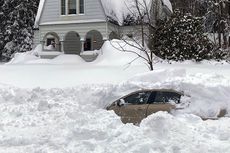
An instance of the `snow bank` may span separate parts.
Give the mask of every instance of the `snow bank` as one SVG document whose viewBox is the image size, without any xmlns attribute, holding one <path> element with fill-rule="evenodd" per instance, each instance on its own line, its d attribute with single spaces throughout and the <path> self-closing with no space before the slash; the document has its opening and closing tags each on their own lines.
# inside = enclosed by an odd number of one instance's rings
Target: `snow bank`
<svg viewBox="0 0 230 153">
<path fill-rule="evenodd" d="M 40 57 L 36 57 L 33 53 L 34 52 L 29 51 L 31 52 L 19 53 L 14 54 L 14 57 L 7 63 L 5 64 L 25 64 L 29 61 L 32 61 L 40 59 L 38 58 Z"/>
<path fill-rule="evenodd" d="M 127 50 L 131 50 L 141 55 L 144 54 L 136 48 L 128 45 L 122 41 L 120 40 L 115 40 L 111 41 L 106 41 L 103 45 L 101 49 L 101 50 L 90 51 L 86 51 L 80 55 L 94 55 L 99 54 L 99 55 L 95 61 L 91 62 L 91 64 L 102 66 L 116 65 L 116 66 L 120 65 L 121 66 L 127 67 L 131 65 L 145 65 L 146 62 L 142 59 L 138 57 L 135 53 L 120 51 L 120 45 L 124 47 L 126 51 Z M 63 54 L 62 52 L 48 51 L 42 51 L 42 46 L 38 45 L 34 50 L 29 52 L 17 54 L 16 55 L 8 64 L 61 64 L 83 64 L 87 65 L 90 63 L 85 62 L 79 55 L 69 54 Z M 36 56 L 40 56 L 41 55 L 57 55 L 57 57 L 52 59 L 40 59 Z"/>
<path fill-rule="evenodd" d="M 137 56 L 135 53 L 126 52 L 122 50 L 120 46 L 122 46 L 125 50 L 132 51 L 133 51 L 141 55 L 144 54 L 136 48 L 128 45 L 124 42 L 120 40 L 114 40 L 110 41 L 106 41 L 102 47 L 101 49 L 101 53 L 96 60 L 96 61 L 92 62 L 98 65 L 114 65 L 127 66 L 127 67 L 131 65 L 145 65 L 145 61 Z"/>
<path fill-rule="evenodd" d="M 226 110 L 229 114 L 230 110 L 230 102 L 229 98 L 230 88 L 230 80 L 220 75 L 196 74 L 192 75 L 186 74 L 185 70 L 157 70 L 153 72 L 150 72 L 134 76 L 123 84 L 131 84 L 140 88 L 149 89 L 172 89 L 183 92 L 186 95 L 182 99 L 182 104 L 178 106 L 186 109 L 181 110 L 181 113 L 191 113 L 206 118 L 216 118 L 221 110 Z"/>
<path fill-rule="evenodd" d="M 182 70 L 169 71 L 165 70 L 157 71 L 135 76 L 126 81 L 116 85 L 106 84 L 95 85 L 87 84 L 73 88 L 57 89 L 47 89 L 35 88 L 30 90 L 16 88 L 8 86 L 0 86 L 0 109 L 1 113 L 0 118 L 0 152 L 14 153 L 17 152 L 28 152 L 32 153 L 41 152 L 57 153 L 72 152 L 83 152 L 87 153 L 94 152 L 98 153 L 131 152 L 136 152 L 147 153 L 152 152 L 156 153 L 169 152 L 184 152 L 188 153 L 201 152 L 217 153 L 215 152 L 229 153 L 230 147 L 230 119 L 226 117 L 218 120 L 213 120 L 203 121 L 200 117 L 185 113 L 195 111 L 202 110 L 214 111 L 223 104 L 225 108 L 229 107 L 229 98 L 228 94 L 230 91 L 229 81 L 219 76 L 188 75 Z M 173 116 L 165 112 L 161 112 L 154 114 L 143 120 L 139 127 L 131 124 L 122 124 L 118 116 L 112 111 L 107 111 L 103 108 L 115 99 L 126 93 L 142 88 L 170 88 L 183 91 L 191 96 L 184 97 L 183 102 L 191 104 L 187 107 L 185 112 L 180 112 Z M 159 76 L 163 76 L 161 80 Z M 211 104 L 207 108 L 207 104 Z"/>
<path fill-rule="evenodd" d="M 64 55 L 60 55 L 51 60 L 50 59 L 50 64 L 77 64 L 75 65 L 82 64 L 86 64 L 86 63 L 80 56 L 76 55 L 72 55 L 62 54 Z"/>
</svg>

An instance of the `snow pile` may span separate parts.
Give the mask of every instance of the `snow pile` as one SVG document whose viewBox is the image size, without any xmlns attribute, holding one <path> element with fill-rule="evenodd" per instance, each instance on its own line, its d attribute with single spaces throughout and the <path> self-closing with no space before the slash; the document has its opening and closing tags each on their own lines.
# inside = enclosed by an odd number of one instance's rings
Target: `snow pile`
<svg viewBox="0 0 230 153">
<path fill-rule="evenodd" d="M 98 65 L 118 65 L 122 66 L 137 65 L 144 65 L 145 63 L 146 62 L 142 59 L 138 57 L 137 53 L 138 54 L 142 55 L 143 53 L 143 52 L 134 47 L 131 46 L 127 44 L 121 40 L 114 40 L 110 41 L 106 41 L 102 47 L 101 49 L 101 53 L 98 57 L 94 63 Z M 129 51 L 133 51 L 135 53 L 127 52 Z M 121 47 L 122 45 L 122 49 Z M 137 54 L 135 54 L 136 52 Z"/>
<path fill-rule="evenodd" d="M 13 58 L 7 63 L 5 64 L 25 64 L 29 61 L 32 61 L 40 59 L 40 58 L 35 56 L 33 53 L 34 52 L 29 51 L 31 52 L 19 53 L 15 53 Z"/>
<path fill-rule="evenodd" d="M 48 51 L 55 51 L 55 47 L 52 45 L 48 45 L 50 46 L 44 46 L 44 49 Z"/>
<path fill-rule="evenodd" d="M 74 152 L 83 152 L 87 153 L 92 152 L 102 153 L 125 152 L 136 152 L 147 153 L 152 152 L 156 153 L 169 152 L 184 152 L 188 153 L 201 152 L 217 153 L 215 152 L 228 153 L 230 149 L 230 119 L 226 117 L 218 120 L 213 120 L 203 121 L 200 117 L 182 112 L 179 112 L 174 116 L 164 112 L 154 114 L 143 120 L 139 127 L 131 124 L 122 124 L 118 116 L 112 111 L 105 111 L 105 106 L 109 104 L 115 99 L 125 94 L 138 89 L 149 88 L 169 88 L 183 91 L 191 96 L 184 97 L 183 103 L 191 102 L 186 111 L 193 111 L 193 108 L 206 109 L 216 111 L 214 105 L 219 107 L 222 103 L 226 109 L 230 105 L 228 94 L 230 91 L 230 86 L 228 80 L 219 76 L 187 75 L 185 71 L 181 70 L 170 71 L 164 70 L 139 75 L 117 85 L 105 84 L 94 85 L 90 84 L 80 85 L 74 88 L 56 89 L 43 89 L 39 88 L 29 89 L 22 89 L 4 86 L 0 86 L 0 109 L 1 113 L 0 120 L 0 152 L 14 153 L 17 152 L 28 152 L 32 153 L 43 152 L 55 153 Z M 206 103 L 207 102 L 212 106 L 207 108 Z M 163 76 L 162 79 L 158 76 Z M 215 96 L 212 96 L 215 91 Z"/>
<path fill-rule="evenodd" d="M 86 64 L 86 63 L 80 56 L 76 55 L 72 55 L 62 54 L 64 55 L 60 55 L 51 60 L 50 59 L 50 64 Z"/>
<path fill-rule="evenodd" d="M 144 53 L 136 48 L 131 46 L 120 40 L 113 40 L 111 41 L 106 41 L 103 45 L 100 51 L 99 50 L 93 51 L 88 51 L 81 54 L 82 55 L 90 55 L 99 54 L 96 60 L 91 63 L 92 64 L 100 66 L 113 65 L 127 67 L 131 65 L 145 65 L 145 61 L 137 56 L 135 53 L 134 53 L 127 52 L 119 50 L 122 48 L 120 46 L 124 47 L 125 50 L 133 51 L 141 55 Z M 56 64 L 82 64 L 89 65 L 89 63 L 85 62 L 79 55 L 69 54 L 63 54 L 62 52 L 48 51 L 42 51 L 42 46 L 38 45 L 33 51 L 24 53 L 16 54 L 16 56 L 8 63 L 7 64 Z M 52 59 L 40 59 L 36 56 L 45 55 L 60 55 Z"/>
<path fill-rule="evenodd" d="M 172 89 L 183 92 L 185 96 L 182 99 L 182 105 L 177 107 L 182 107 L 186 109 L 181 110 L 181 113 L 191 113 L 206 118 L 216 118 L 219 114 L 221 110 L 226 110 L 228 114 L 230 111 L 230 102 L 229 98 L 230 88 L 230 80 L 220 75 L 210 75 L 200 74 L 188 75 L 185 70 L 179 70 L 158 70 L 153 72 L 149 72 L 144 74 L 137 75 L 132 78 L 125 83 L 129 84 L 133 84 L 133 85 L 143 89 Z"/>
</svg>

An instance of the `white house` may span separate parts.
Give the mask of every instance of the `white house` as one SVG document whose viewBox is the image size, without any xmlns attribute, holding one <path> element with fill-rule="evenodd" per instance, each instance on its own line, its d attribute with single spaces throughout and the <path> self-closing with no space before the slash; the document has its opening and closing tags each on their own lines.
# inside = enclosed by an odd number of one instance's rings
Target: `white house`
<svg viewBox="0 0 230 153">
<path fill-rule="evenodd" d="M 39 8 L 35 23 L 35 31 L 34 46 L 41 43 L 45 51 L 47 45 L 48 46 L 52 45 L 54 50 L 62 52 L 66 54 L 80 54 L 86 51 L 98 50 L 102 46 L 104 41 L 115 38 L 119 38 L 120 36 L 132 33 L 132 26 L 125 26 L 123 22 L 130 9 L 128 5 L 128 0 L 40 0 Z M 160 4 L 161 17 L 167 17 L 172 11 L 171 3 L 167 0 L 148 0 L 150 5 L 154 5 L 156 2 Z"/>
</svg>

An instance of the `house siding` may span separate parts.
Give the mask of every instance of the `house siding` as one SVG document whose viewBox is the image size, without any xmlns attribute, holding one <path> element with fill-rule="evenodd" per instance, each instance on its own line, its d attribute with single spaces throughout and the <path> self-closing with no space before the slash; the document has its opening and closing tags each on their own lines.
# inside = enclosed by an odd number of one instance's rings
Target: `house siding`
<svg viewBox="0 0 230 153">
<path fill-rule="evenodd" d="M 99 31 L 105 41 L 106 39 L 107 41 L 107 33 L 106 22 L 102 22 L 98 23 L 91 23 L 73 24 L 68 24 L 68 26 L 64 25 L 46 25 L 40 26 L 39 33 L 36 37 L 41 39 L 38 41 L 42 42 L 42 41 L 44 42 L 46 38 L 45 36 L 49 33 L 54 33 L 58 36 L 60 41 L 64 41 L 65 43 L 65 38 L 68 33 L 71 32 L 76 32 L 80 36 L 80 40 L 83 41 L 85 40 L 87 33 L 93 30 Z M 67 48 L 65 46 L 64 51 L 69 51 L 74 50 L 74 47 L 81 45 L 79 41 L 74 45 L 69 44 Z M 81 46 L 80 48 L 77 48 L 78 52 L 81 50 Z M 99 46 L 95 46 L 93 47 L 97 47 Z M 102 43 L 101 41 L 100 44 Z"/>
<path fill-rule="evenodd" d="M 62 24 L 56 25 L 46 25 L 40 26 L 40 39 L 43 40 L 44 40 L 45 35 L 50 32 L 54 32 L 57 33 L 61 41 L 63 41 L 65 39 L 65 35 L 69 32 L 73 32 L 71 31 L 77 32 L 80 36 L 81 40 L 84 40 L 87 33 L 88 32 L 92 30 L 94 30 L 99 31 L 102 35 L 104 39 L 107 39 L 106 22 L 101 22 L 99 23 L 82 23 L 76 24 L 60 25 Z"/>
<path fill-rule="evenodd" d="M 41 17 L 40 21 L 40 25 L 41 24 L 48 22 L 57 22 L 79 20 L 85 21 L 96 20 L 106 20 L 106 17 L 100 1 L 101 0 L 85 0 L 85 14 L 81 15 L 82 14 L 72 15 L 66 15 L 62 16 L 60 10 L 60 0 L 46 0 Z"/>
<path fill-rule="evenodd" d="M 35 48 L 39 43 L 40 45 L 40 35 L 39 37 L 40 33 L 39 35 L 39 30 L 34 30 L 34 34 L 33 43 L 32 47 Z"/>
</svg>

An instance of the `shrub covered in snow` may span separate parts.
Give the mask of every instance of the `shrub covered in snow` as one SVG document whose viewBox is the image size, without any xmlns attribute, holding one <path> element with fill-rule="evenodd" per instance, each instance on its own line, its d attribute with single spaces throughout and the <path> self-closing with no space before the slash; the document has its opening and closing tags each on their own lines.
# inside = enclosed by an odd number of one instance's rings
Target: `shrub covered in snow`
<svg viewBox="0 0 230 153">
<path fill-rule="evenodd" d="M 178 11 L 175 12 L 171 19 L 167 22 L 162 24 L 156 31 L 156 40 L 154 43 L 156 49 L 155 52 L 156 55 L 164 59 L 171 60 L 181 61 L 186 60 L 191 60 L 200 61 L 204 59 L 208 60 L 213 59 L 217 60 L 221 59 L 225 59 L 226 53 L 222 51 L 215 48 L 214 44 L 210 41 L 205 33 L 203 23 L 203 18 L 194 17 L 190 15 L 184 16 Z"/>
<path fill-rule="evenodd" d="M 23 52 L 28 51 L 32 49 L 33 29 L 34 21 L 36 13 L 39 0 L 32 1 L 24 0 L 6 0 L 0 2 L 0 18 L 1 22 L 0 27 L 0 50 L 2 57 L 3 55 L 5 59 L 10 59 L 15 52 Z"/>
</svg>

